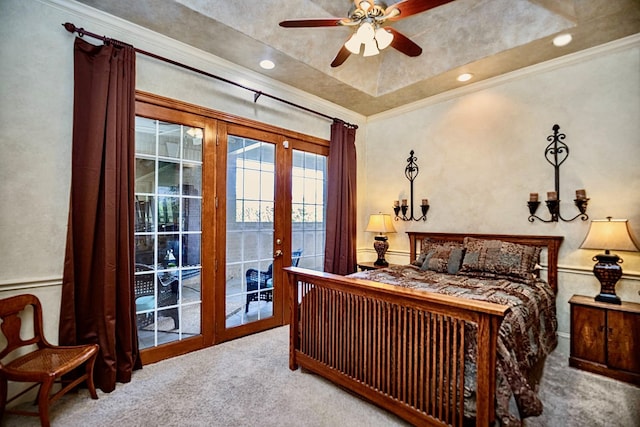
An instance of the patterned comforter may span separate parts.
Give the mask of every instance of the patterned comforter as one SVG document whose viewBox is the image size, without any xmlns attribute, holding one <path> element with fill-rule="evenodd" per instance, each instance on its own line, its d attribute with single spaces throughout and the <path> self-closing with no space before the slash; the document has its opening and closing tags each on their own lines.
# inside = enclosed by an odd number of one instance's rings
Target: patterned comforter
<svg viewBox="0 0 640 427">
<path fill-rule="evenodd" d="M 537 384 L 531 384 L 530 379 L 537 362 L 543 360 L 557 345 L 557 323 L 554 292 L 546 282 L 541 280 L 532 280 L 528 283 L 521 283 L 503 279 L 472 277 L 439 273 L 432 271 L 421 271 L 418 267 L 407 265 L 355 273 L 349 276 L 415 289 L 423 289 L 427 291 L 500 304 L 510 307 L 500 327 L 497 346 L 496 393 L 496 415 L 504 426 L 519 426 L 523 418 L 539 415 L 542 411 L 542 404 L 537 394 Z M 468 350 L 465 371 L 471 375 L 465 375 L 465 396 L 471 403 L 475 395 L 475 358 L 476 350 L 471 344 Z M 509 410 L 509 403 L 513 396 L 520 414 L 512 414 Z M 473 415 L 475 404 L 465 404 L 465 415 Z M 467 414 L 467 407 L 472 410 Z"/>
</svg>

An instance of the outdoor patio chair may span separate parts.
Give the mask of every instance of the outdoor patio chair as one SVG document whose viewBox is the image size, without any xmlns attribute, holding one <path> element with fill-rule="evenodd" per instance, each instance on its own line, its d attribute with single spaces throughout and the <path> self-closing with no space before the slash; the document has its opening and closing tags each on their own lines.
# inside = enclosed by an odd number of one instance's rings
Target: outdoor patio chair
<svg viewBox="0 0 640 427">
<path fill-rule="evenodd" d="M 135 303 L 137 312 L 149 310 L 154 310 L 155 306 L 154 269 L 150 266 L 139 263 L 135 265 L 136 272 L 148 272 L 147 274 L 135 274 Z M 177 305 L 179 278 L 170 273 L 157 273 L 158 295 L 158 308 Z M 154 315 L 153 311 L 137 314 L 137 320 L 138 330 L 154 323 Z M 177 308 L 158 311 L 158 316 L 171 317 L 174 321 L 175 330 L 179 328 L 179 317 Z"/>
<path fill-rule="evenodd" d="M 270 264 L 266 272 L 255 269 L 248 269 L 246 272 L 246 278 L 247 292 L 245 309 L 245 313 L 248 312 L 249 303 L 253 301 L 257 301 L 261 300 L 266 301 L 272 301 L 273 296 L 272 286 L 273 288 L 273 283 L 272 274 L 273 264 Z M 297 266 L 303 250 L 292 251 L 292 266 Z"/>
</svg>

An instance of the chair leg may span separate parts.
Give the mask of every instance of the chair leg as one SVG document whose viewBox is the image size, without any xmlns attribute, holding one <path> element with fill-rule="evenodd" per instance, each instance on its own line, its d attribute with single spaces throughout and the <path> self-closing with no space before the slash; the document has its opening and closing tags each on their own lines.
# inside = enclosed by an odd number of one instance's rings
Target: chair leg
<svg viewBox="0 0 640 427">
<path fill-rule="evenodd" d="M 97 356 L 97 352 L 94 356 L 89 359 L 86 363 L 86 373 L 87 377 L 86 381 L 89 392 L 92 399 L 98 399 L 93 377 L 93 371 L 95 363 Z"/>
<path fill-rule="evenodd" d="M 179 329 L 180 325 L 179 320 L 178 310 L 176 309 L 174 309 L 170 311 L 169 316 L 170 317 L 173 319 L 174 323 L 174 329 Z"/>
<path fill-rule="evenodd" d="M 46 381 L 45 381 L 40 385 L 40 389 L 38 395 L 39 416 L 40 416 L 41 427 L 50 427 L 49 414 L 49 397 L 51 389 L 54 383 L 54 379 L 53 377 Z"/>
</svg>

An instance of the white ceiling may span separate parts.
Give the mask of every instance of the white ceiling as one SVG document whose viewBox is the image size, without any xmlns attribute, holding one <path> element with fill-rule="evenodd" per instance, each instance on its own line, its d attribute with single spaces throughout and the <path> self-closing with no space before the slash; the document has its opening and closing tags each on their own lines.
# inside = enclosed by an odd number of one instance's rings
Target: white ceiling
<svg viewBox="0 0 640 427">
<path fill-rule="evenodd" d="M 102 0 L 77 0 L 83 3 L 165 35 L 323 98 L 364 115 L 374 114 L 458 87 L 456 76 L 462 72 L 474 73 L 471 82 L 482 80 L 640 32 L 640 0 L 458 0 L 390 24 L 423 48 L 422 56 L 411 58 L 389 47 L 373 58 L 351 55 L 341 67 L 330 68 L 331 62 L 352 31 L 347 27 L 301 28 L 282 28 L 277 23 L 289 19 L 346 17 L 353 1 L 348 0 Z M 573 43 L 559 49 L 551 43 L 553 36 L 568 31 L 573 35 Z M 266 58 L 276 62 L 274 70 L 262 70 L 257 63 Z"/>
</svg>

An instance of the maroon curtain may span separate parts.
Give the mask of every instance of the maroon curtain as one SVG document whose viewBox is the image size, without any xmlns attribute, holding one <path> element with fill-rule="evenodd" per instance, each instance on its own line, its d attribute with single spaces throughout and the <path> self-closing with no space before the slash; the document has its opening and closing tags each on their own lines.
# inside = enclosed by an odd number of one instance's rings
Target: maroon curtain
<svg viewBox="0 0 640 427">
<path fill-rule="evenodd" d="M 133 47 L 112 43 L 102 46 L 94 46 L 77 37 L 74 48 L 74 102 L 71 191 L 59 330 L 59 340 L 62 345 L 97 343 L 100 349 L 94 372 L 95 385 L 105 392 L 113 391 L 117 382 L 129 382 L 133 370 L 140 367 L 133 293 L 133 257 L 134 253 L 133 228 L 134 211 L 132 194 L 134 186 L 135 66 L 135 52 Z"/>
<path fill-rule="evenodd" d="M 347 125 L 343 122 L 337 120 L 332 123 L 331 131 L 330 150 L 328 160 L 328 183 L 326 233 L 324 271 L 326 272 L 344 275 L 356 272 L 356 170 L 355 127 Z"/>
</svg>

